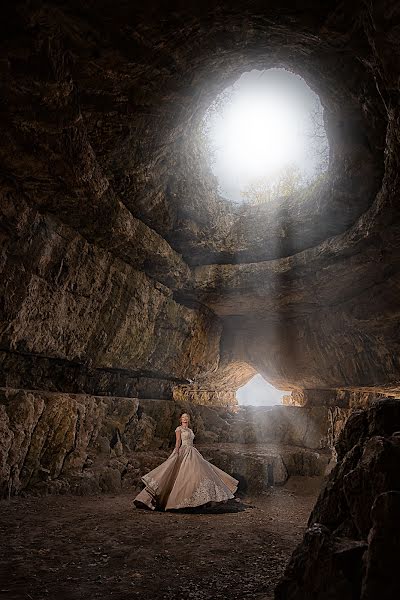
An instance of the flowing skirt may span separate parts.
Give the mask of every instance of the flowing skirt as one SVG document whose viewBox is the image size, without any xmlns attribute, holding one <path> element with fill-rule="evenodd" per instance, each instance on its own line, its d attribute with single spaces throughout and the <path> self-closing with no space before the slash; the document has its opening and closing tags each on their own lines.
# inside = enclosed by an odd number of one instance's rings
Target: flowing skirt
<svg viewBox="0 0 400 600">
<path fill-rule="evenodd" d="M 141 478 L 146 486 L 134 499 L 134 504 L 139 507 L 145 506 L 153 509 L 158 508 L 167 510 L 201 506 L 209 502 L 221 502 L 233 498 L 239 482 L 228 474 L 206 460 L 194 446 L 181 446 L 179 454 L 173 452 L 168 459 L 146 475 Z"/>
</svg>

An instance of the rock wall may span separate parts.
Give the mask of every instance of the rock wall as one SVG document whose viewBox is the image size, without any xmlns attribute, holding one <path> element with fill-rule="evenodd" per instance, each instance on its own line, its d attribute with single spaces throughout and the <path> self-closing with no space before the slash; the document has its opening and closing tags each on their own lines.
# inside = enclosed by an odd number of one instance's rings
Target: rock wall
<svg viewBox="0 0 400 600">
<path fill-rule="evenodd" d="M 105 369 L 125 371 L 125 378 L 145 376 L 169 383 L 179 381 L 183 382 L 197 374 L 217 367 L 219 358 L 220 324 L 208 309 L 193 309 L 175 302 L 171 289 L 101 248 L 86 241 L 82 236 L 50 216 L 46 216 L 31 208 L 18 196 L 4 194 L 0 209 L 5 225 L 2 240 L 4 252 L 1 264 L 1 295 L 4 300 L 0 308 L 0 344 L 5 372 L 2 376 L 6 382 L 20 380 L 28 390 L 40 386 L 45 389 L 66 389 L 72 385 L 85 387 L 85 365 L 96 371 L 100 380 Z M 73 384 L 75 363 L 81 366 L 81 374 Z M 60 366 L 63 360 L 65 364 L 65 373 Z M 26 355 L 33 357 L 30 365 Z M 40 373 L 36 373 L 36 366 L 40 366 Z"/>
<path fill-rule="evenodd" d="M 386 600 L 398 597 L 400 588 L 396 572 L 400 546 L 399 528 L 400 494 L 400 400 L 386 399 L 377 402 L 367 410 L 353 412 L 342 432 L 337 443 L 338 462 L 321 493 L 309 519 L 309 527 L 302 542 L 295 551 L 275 594 L 277 600 L 297 600 L 334 598 L 372 600 L 378 598 Z"/>
<path fill-rule="evenodd" d="M 236 390 L 228 389 L 229 390 L 219 389 L 213 390 L 209 388 L 203 389 L 197 386 L 183 385 L 174 387 L 173 392 L 173 397 L 175 401 L 187 402 L 202 405 L 233 407 L 237 407 Z"/>
<path fill-rule="evenodd" d="M 288 396 L 283 397 L 282 402 L 284 405 L 303 406 L 334 406 L 340 408 L 348 408 L 353 409 L 362 408 L 366 408 L 376 400 L 384 396 L 384 394 L 375 391 L 355 390 L 330 390 L 324 389 L 320 390 L 316 389 L 309 390 L 295 390 Z"/>
<path fill-rule="evenodd" d="M 205 455 L 222 466 L 229 459 L 239 473 L 260 470 L 257 479 L 262 487 L 254 488 L 259 492 L 272 482 L 264 474 L 269 460 L 280 461 L 280 476 L 275 474 L 275 482 L 282 482 L 291 474 L 321 474 L 329 461 L 332 436 L 328 414 L 330 409 L 322 407 L 307 409 L 292 407 L 277 407 L 266 409 L 240 410 L 237 414 L 226 408 L 210 407 L 172 401 L 19 390 L 0 389 L 0 495 L 5 497 L 22 493 L 92 493 L 139 488 L 141 475 L 161 462 L 169 455 L 175 439 L 174 431 L 181 413 L 186 410 L 191 415 L 197 444 L 205 446 Z M 221 454 L 215 451 L 222 445 L 226 450 Z"/>
<path fill-rule="evenodd" d="M 194 383 L 175 386 L 173 390 L 173 397 L 177 400 L 196 404 L 207 405 L 233 407 L 237 406 L 236 391 L 250 380 L 257 372 L 250 364 L 236 360 L 221 344 L 220 347 L 220 356 L 217 370 L 207 372 L 199 375 Z"/>
</svg>

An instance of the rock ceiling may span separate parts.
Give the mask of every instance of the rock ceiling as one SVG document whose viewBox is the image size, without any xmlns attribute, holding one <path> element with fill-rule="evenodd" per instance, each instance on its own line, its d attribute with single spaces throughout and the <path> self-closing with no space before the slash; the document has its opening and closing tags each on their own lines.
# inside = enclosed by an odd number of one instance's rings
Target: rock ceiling
<svg viewBox="0 0 400 600">
<path fill-rule="evenodd" d="M 18 2 L 2 12 L 1 192 L 2 288 L 0 343 L 4 385 L 69 390 L 75 377 L 86 391 L 94 380 L 115 386 L 115 377 L 151 382 L 142 394 L 169 395 L 168 384 L 193 382 L 203 386 L 236 388 L 257 371 L 281 388 L 366 388 L 400 391 L 399 330 L 399 101 L 399 3 L 287 2 L 283 9 L 278 2 L 182 2 L 63 1 L 53 2 Z M 328 176 L 300 198 L 256 209 L 235 207 L 220 197 L 198 140 L 198 127 L 205 110 L 218 93 L 246 70 L 280 66 L 300 74 L 321 97 L 332 154 Z"/>
</svg>

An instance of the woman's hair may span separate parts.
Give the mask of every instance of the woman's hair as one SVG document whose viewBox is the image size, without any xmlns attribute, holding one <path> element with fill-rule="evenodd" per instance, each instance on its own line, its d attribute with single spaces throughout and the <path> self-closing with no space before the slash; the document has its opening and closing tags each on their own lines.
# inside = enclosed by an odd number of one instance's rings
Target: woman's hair
<svg viewBox="0 0 400 600">
<path fill-rule="evenodd" d="M 182 419 L 185 415 L 188 419 L 188 426 L 190 423 L 190 415 L 187 413 L 182 413 L 180 417 L 179 418 L 179 422 L 181 426 L 182 422 Z"/>
</svg>

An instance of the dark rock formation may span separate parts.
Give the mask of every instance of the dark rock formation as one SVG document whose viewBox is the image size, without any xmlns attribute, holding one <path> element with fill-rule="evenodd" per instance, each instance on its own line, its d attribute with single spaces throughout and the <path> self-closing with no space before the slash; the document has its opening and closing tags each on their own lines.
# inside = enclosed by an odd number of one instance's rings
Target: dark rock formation
<svg viewBox="0 0 400 600">
<path fill-rule="evenodd" d="M 309 598 L 315 599 L 340 598 L 347 600 L 353 600 L 360 597 L 362 557 L 367 547 L 366 543 L 352 540 L 340 539 L 333 536 L 327 528 L 319 524 L 315 524 L 306 531 L 302 545 L 294 552 L 290 563 L 286 570 L 284 580 L 278 586 L 275 593 L 276 598 L 287 598 L 299 600 Z"/>
<path fill-rule="evenodd" d="M 390 491 L 378 495 L 372 509 L 372 526 L 368 538 L 368 550 L 364 557 L 364 564 L 365 574 L 361 596 L 363 600 L 372 600 L 376 598 L 395 598 L 399 593 L 399 585 L 397 576 L 398 560 L 400 553 L 400 491 Z"/>
<path fill-rule="evenodd" d="M 326 598 L 372 599 L 383 598 L 388 600 L 399 595 L 400 585 L 393 569 L 399 554 L 400 442 L 400 401 L 387 399 L 376 403 L 368 410 L 353 413 L 344 428 L 337 445 L 339 462 L 332 472 L 310 516 L 309 527 L 303 541 L 294 553 L 283 578 L 276 591 L 276 598 L 284 600 L 305 600 L 312 597 L 316 600 Z"/>
</svg>

